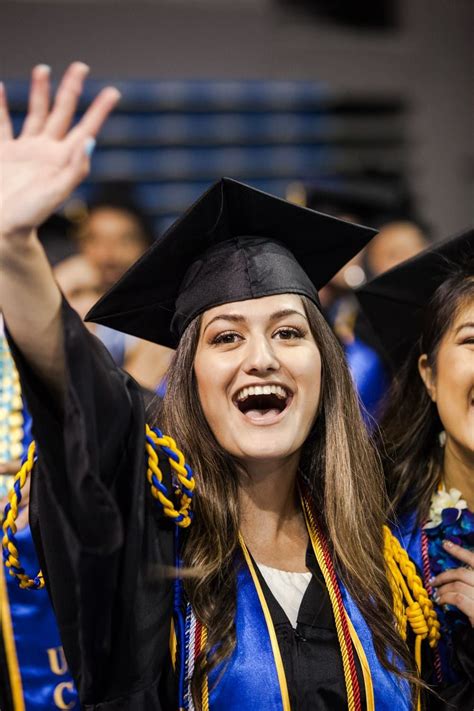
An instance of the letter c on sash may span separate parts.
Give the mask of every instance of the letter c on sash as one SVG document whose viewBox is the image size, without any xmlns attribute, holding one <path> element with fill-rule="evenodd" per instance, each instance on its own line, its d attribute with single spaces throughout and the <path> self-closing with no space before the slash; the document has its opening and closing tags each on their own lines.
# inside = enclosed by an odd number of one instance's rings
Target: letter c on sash
<svg viewBox="0 0 474 711">
<path fill-rule="evenodd" d="M 64 710 L 74 709 L 76 703 L 75 699 L 67 703 L 65 702 L 63 694 L 66 689 L 71 693 L 74 693 L 74 689 L 73 682 L 69 681 L 67 682 L 62 682 L 55 688 L 54 693 L 54 702 L 57 708 Z"/>
<path fill-rule="evenodd" d="M 47 650 L 50 668 L 52 672 L 56 675 L 64 675 L 68 671 L 68 667 L 63 648 L 61 646 L 56 648 L 51 648 Z M 62 708 L 68 708 L 66 707 L 59 707 Z"/>
</svg>

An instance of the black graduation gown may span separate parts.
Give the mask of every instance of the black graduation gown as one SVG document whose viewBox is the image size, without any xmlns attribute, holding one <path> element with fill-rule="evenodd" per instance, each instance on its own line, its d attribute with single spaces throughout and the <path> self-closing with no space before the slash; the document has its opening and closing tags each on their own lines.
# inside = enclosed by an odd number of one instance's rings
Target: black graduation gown
<svg viewBox="0 0 474 711">
<path fill-rule="evenodd" d="M 67 383 L 63 417 L 58 416 L 48 393 L 11 342 L 30 412 L 39 456 L 32 479 L 30 521 L 38 554 L 54 607 L 66 655 L 84 709 L 98 711 L 167 711 L 177 707 L 177 689 L 169 652 L 170 625 L 172 614 L 172 581 L 162 573 L 162 567 L 174 565 L 173 525 L 159 513 L 146 480 L 146 459 L 144 441 L 145 414 L 140 390 L 134 380 L 117 368 L 101 343 L 91 335 L 65 301 L 63 305 Z M 338 711 L 347 708 L 342 663 L 329 598 L 312 551 L 308 550 L 308 565 L 314 575 L 301 605 L 297 630 L 292 629 L 288 619 L 262 579 L 263 588 L 276 629 L 293 709 Z M 163 470 L 169 474 L 166 461 L 161 461 Z M 358 670 L 363 694 L 362 675 Z"/>
</svg>

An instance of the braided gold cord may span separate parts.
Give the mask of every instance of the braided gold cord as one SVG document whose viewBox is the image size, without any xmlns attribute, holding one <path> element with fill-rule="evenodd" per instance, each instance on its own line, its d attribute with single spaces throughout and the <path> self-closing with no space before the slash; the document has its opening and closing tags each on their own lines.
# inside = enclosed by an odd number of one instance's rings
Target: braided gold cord
<svg viewBox="0 0 474 711">
<path fill-rule="evenodd" d="M 150 484 L 152 495 L 161 503 L 165 515 L 174 519 L 176 524 L 181 527 L 187 527 L 191 524 L 190 508 L 192 499 L 185 491 L 192 493 L 195 487 L 195 478 L 189 478 L 185 465 L 185 460 L 183 455 L 176 445 L 175 441 L 171 437 L 164 435 L 160 437 L 146 424 L 146 433 L 147 437 L 146 446 L 148 458 L 147 478 Z M 159 464 L 158 456 L 153 446 L 148 442 L 149 437 L 155 445 L 170 451 L 177 457 L 177 461 L 170 455 L 169 462 L 176 475 L 181 487 L 175 492 L 180 498 L 180 509 L 177 511 L 172 501 L 167 497 Z"/>
<path fill-rule="evenodd" d="M 430 647 L 435 648 L 441 635 L 439 622 L 433 604 L 413 563 L 406 552 L 397 539 L 391 532 L 385 525 L 384 529 L 385 547 L 385 556 L 392 578 L 392 591 L 396 585 L 400 591 L 397 596 L 399 600 L 402 592 L 406 603 L 406 617 L 415 634 L 423 639 L 427 637 Z"/>
<path fill-rule="evenodd" d="M 403 547 L 387 526 L 384 526 L 384 555 L 389 573 L 389 578 L 394 600 L 394 610 L 401 635 L 405 641 L 407 637 L 407 623 L 408 621 L 415 635 L 415 660 L 419 673 L 421 673 L 422 640 L 428 638 L 429 646 L 433 648 L 437 645 L 440 635 L 440 625 L 431 600 L 417 572 L 414 564 Z M 417 705 L 417 711 L 421 710 L 421 697 L 418 692 Z"/>
<path fill-rule="evenodd" d="M 14 537 L 17 531 L 16 521 L 19 509 L 19 504 L 21 500 L 21 490 L 24 486 L 33 468 L 35 459 L 35 443 L 33 442 L 29 445 L 27 456 L 15 478 L 12 489 L 9 495 L 9 501 L 5 510 L 5 515 L 2 524 L 3 535 L 2 540 L 3 556 L 5 565 L 8 569 L 10 575 L 16 577 L 20 588 L 27 589 L 40 589 L 44 587 L 44 579 L 40 570 L 35 578 L 30 578 L 22 568 L 19 557 L 19 553 L 14 540 Z"/>
<path fill-rule="evenodd" d="M 176 524 L 181 527 L 187 527 L 191 522 L 191 514 L 190 509 L 195 485 L 195 481 L 191 470 L 186 463 L 183 455 L 172 438 L 162 434 L 158 434 L 146 425 L 146 449 L 148 456 L 147 478 L 150 484 L 152 495 L 162 505 L 165 516 L 173 519 Z M 33 441 L 29 447 L 27 456 L 14 480 L 13 485 L 5 511 L 2 526 L 3 533 L 2 544 L 4 564 L 9 570 L 9 574 L 17 578 L 20 589 L 39 589 L 44 587 L 44 577 L 40 570 L 35 578 L 30 578 L 21 566 L 19 553 L 14 538 L 17 531 L 16 521 L 21 499 L 21 491 L 33 469 L 35 458 L 36 445 Z M 167 489 L 163 484 L 158 455 L 153 446 L 162 447 L 181 486 L 175 492 L 180 498 L 180 509 L 176 510 L 174 505 L 167 495 Z"/>
</svg>

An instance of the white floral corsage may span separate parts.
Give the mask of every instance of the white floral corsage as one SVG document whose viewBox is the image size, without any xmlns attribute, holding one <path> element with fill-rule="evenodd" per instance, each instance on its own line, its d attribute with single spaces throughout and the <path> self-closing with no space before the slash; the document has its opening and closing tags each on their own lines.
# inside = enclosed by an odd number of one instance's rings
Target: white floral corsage
<svg viewBox="0 0 474 711">
<path fill-rule="evenodd" d="M 467 502 L 463 499 L 460 491 L 455 488 L 451 488 L 448 492 L 442 484 L 432 496 L 428 519 L 424 526 L 425 529 L 433 528 L 439 525 L 442 521 L 442 512 L 446 509 L 456 509 L 460 512 L 467 508 Z"/>
</svg>

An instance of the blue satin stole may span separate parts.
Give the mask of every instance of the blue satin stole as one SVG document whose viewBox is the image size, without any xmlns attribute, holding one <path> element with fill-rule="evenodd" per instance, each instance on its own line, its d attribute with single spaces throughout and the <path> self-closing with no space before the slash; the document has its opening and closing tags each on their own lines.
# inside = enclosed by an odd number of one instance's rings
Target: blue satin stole
<svg viewBox="0 0 474 711">
<path fill-rule="evenodd" d="M 21 682 L 25 711 L 50 711 L 57 709 L 80 710 L 78 696 L 68 669 L 49 597 L 45 588 L 34 591 L 20 589 L 15 579 L 6 574 L 11 622 L 16 652 L 16 661 Z M 28 571 L 37 571 L 39 567 L 29 525 L 15 535 L 21 554 L 22 563 Z"/>
<path fill-rule="evenodd" d="M 258 707 L 259 711 L 286 711 L 290 709 L 284 672 L 274 630 L 252 562 L 239 555 L 237 562 L 237 572 L 236 649 L 228 662 L 212 671 L 209 676 L 209 701 L 210 711 L 250 711 Z M 340 585 L 345 607 L 352 624 L 356 641 L 355 645 L 364 673 L 373 684 L 373 694 L 369 681 L 366 687 L 367 709 L 379 711 L 409 711 L 412 707 L 408 684 L 383 668 L 376 656 L 370 632 L 361 613 L 347 591 Z"/>
</svg>

